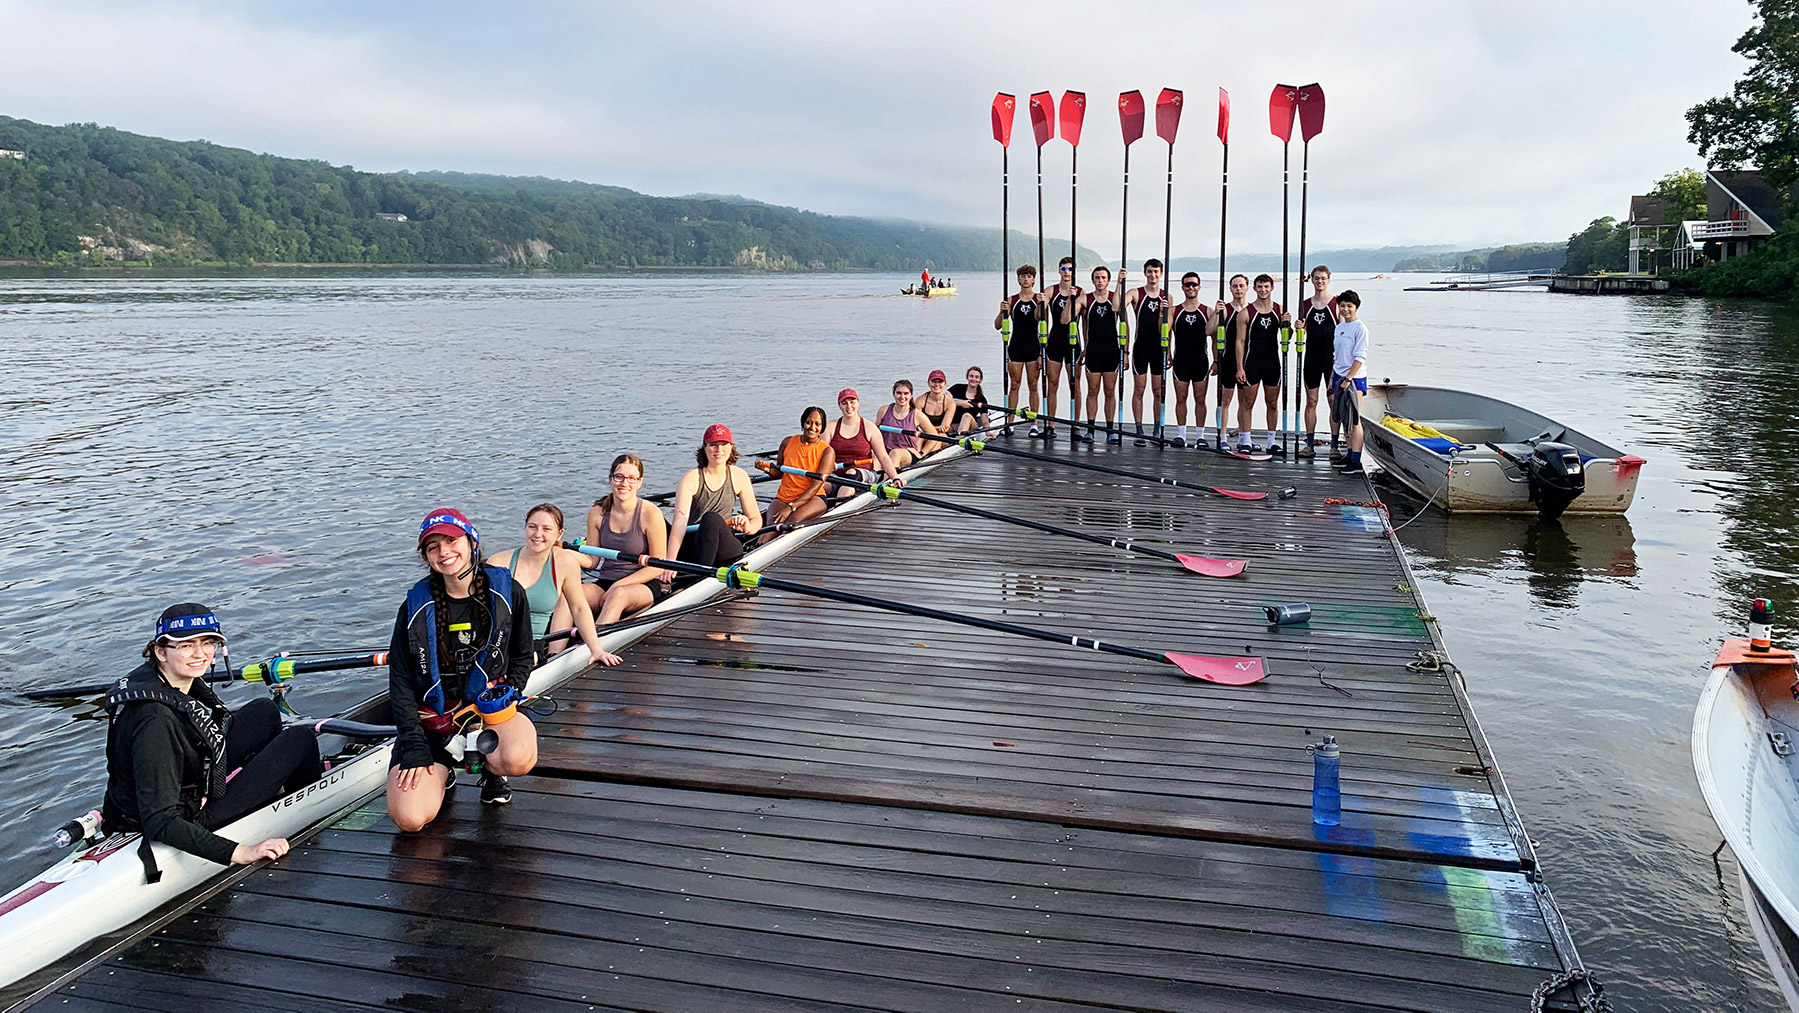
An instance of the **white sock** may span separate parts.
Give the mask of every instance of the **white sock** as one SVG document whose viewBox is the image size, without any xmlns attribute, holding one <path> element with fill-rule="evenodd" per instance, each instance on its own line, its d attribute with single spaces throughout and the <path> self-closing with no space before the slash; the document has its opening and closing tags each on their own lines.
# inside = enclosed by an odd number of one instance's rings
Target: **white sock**
<svg viewBox="0 0 1799 1013">
<path fill-rule="evenodd" d="M 1179 437 L 1184 441 L 1188 436 L 1188 426 L 1184 424 L 1179 425 Z"/>
</svg>

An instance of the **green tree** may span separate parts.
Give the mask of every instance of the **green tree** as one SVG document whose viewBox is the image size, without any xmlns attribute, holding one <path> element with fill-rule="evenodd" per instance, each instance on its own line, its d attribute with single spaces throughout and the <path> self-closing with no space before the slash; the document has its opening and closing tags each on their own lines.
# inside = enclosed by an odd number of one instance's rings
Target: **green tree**
<svg viewBox="0 0 1799 1013">
<path fill-rule="evenodd" d="M 1687 140 L 1697 146 L 1701 155 L 1722 168 L 1739 169 L 1747 165 L 1760 170 L 1777 191 L 1786 194 L 1799 178 L 1799 0 L 1749 0 L 1760 20 L 1739 38 L 1732 50 L 1752 61 L 1749 69 L 1735 85 L 1731 96 L 1710 99 L 1692 107 L 1686 114 L 1690 127 Z"/>
<path fill-rule="evenodd" d="M 1564 273 L 1574 275 L 1610 271 L 1624 271 L 1628 265 L 1628 229 L 1607 215 L 1592 222 L 1586 229 L 1571 236 L 1567 246 L 1567 255 L 1563 267 Z"/>
<path fill-rule="evenodd" d="M 1663 203 L 1668 221 L 1703 220 L 1706 216 L 1706 192 L 1704 175 L 1696 169 L 1686 168 L 1661 178 L 1647 196 Z"/>
</svg>

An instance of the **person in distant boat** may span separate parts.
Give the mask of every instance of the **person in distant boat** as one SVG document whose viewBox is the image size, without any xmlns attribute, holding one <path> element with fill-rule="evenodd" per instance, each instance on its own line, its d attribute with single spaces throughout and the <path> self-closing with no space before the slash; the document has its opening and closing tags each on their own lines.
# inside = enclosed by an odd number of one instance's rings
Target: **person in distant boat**
<svg viewBox="0 0 1799 1013">
<path fill-rule="evenodd" d="M 984 372 L 979 366 L 970 366 L 965 373 L 965 382 L 953 385 L 948 390 L 955 403 L 955 412 L 951 420 L 951 427 L 957 435 L 966 434 L 986 427 L 988 423 L 990 406 L 983 389 Z"/>
<path fill-rule="evenodd" d="M 556 505 L 544 503 L 529 508 L 525 521 L 525 543 L 522 548 L 501 553 L 492 558 L 489 565 L 508 569 L 524 589 L 535 643 L 542 640 L 549 631 L 573 629 L 589 650 L 591 662 L 609 666 L 619 664 L 622 659 L 602 649 L 595 628 L 595 620 L 582 585 L 582 554 L 560 547 L 564 529 L 564 515 Z M 544 646 L 548 655 L 567 647 L 568 637 L 560 637 Z"/>
<path fill-rule="evenodd" d="M 932 435 L 941 435 L 940 431 L 913 403 L 913 388 L 910 380 L 902 379 L 894 384 L 892 391 L 893 403 L 883 408 L 877 417 L 879 426 L 918 431 Z M 883 429 L 881 433 L 883 442 L 895 468 L 904 469 L 946 445 L 908 434 L 887 432 Z"/>
<path fill-rule="evenodd" d="M 919 412 L 930 421 L 937 432 L 947 434 L 949 430 L 948 422 L 956 407 L 955 398 L 946 390 L 947 376 L 941 369 L 932 369 L 928 375 L 926 393 L 915 400 Z"/>
<path fill-rule="evenodd" d="M 1301 367 L 1303 387 L 1305 391 L 1304 426 L 1305 436 L 1298 446 L 1297 456 L 1308 457 L 1314 456 L 1314 438 L 1317 427 L 1320 389 L 1333 368 L 1334 332 L 1339 321 L 1336 302 L 1329 292 L 1331 273 L 1328 267 L 1318 264 L 1309 274 L 1314 293 L 1300 306 L 1300 325 L 1303 330 L 1304 353 Z M 1339 425 L 1334 413 L 1330 414 L 1331 430 L 1331 450 L 1333 459 L 1338 457 Z M 1335 399 L 1326 392 L 1326 409 Z"/>
<path fill-rule="evenodd" d="M 1219 357 L 1214 365 L 1219 387 L 1219 415 L 1225 425 L 1234 421 L 1233 404 L 1237 391 L 1238 361 L 1236 337 L 1237 318 L 1248 309 L 1249 278 L 1245 275 L 1237 273 L 1228 280 L 1230 300 L 1216 303 L 1213 312 L 1215 333 L 1222 328 L 1221 348 L 1215 348 Z M 1222 432 L 1218 435 L 1220 448 L 1226 445 L 1226 436 Z"/>
<path fill-rule="evenodd" d="M 1167 366 L 1165 350 L 1161 346 L 1161 329 L 1167 321 L 1168 300 L 1162 286 L 1163 265 L 1160 260 L 1151 258 L 1144 263 L 1145 284 L 1130 292 L 1129 308 L 1135 315 L 1134 325 L 1135 341 L 1132 352 L 1132 365 L 1134 376 L 1132 407 L 1137 436 L 1143 436 L 1143 407 L 1145 386 L 1152 385 L 1153 394 L 1152 425 L 1159 423 L 1164 399 L 1163 375 Z M 1140 438 L 1135 441 L 1138 446 L 1146 445 L 1146 441 Z"/>
<path fill-rule="evenodd" d="M 586 544 L 615 550 L 628 557 L 646 555 L 667 559 L 668 525 L 659 508 L 638 496 L 644 477 L 643 463 L 638 456 L 627 453 L 616 456 L 609 470 L 610 491 L 587 511 Z M 597 582 L 583 586 L 602 626 L 654 605 L 667 596 L 668 586 L 660 579 L 666 571 L 623 560 L 600 560 Z"/>
<path fill-rule="evenodd" d="M 1339 321 L 1334 331 L 1333 350 L 1332 405 L 1334 418 L 1342 425 L 1349 451 L 1338 471 L 1347 474 L 1362 473 L 1362 452 L 1364 436 L 1360 412 L 1360 398 L 1367 390 L 1367 364 L 1369 348 L 1369 335 L 1365 324 L 1358 319 L 1362 301 L 1354 290 L 1347 290 L 1336 298 Z"/>
<path fill-rule="evenodd" d="M 781 468 L 786 467 L 827 476 L 835 470 L 835 455 L 823 434 L 829 423 L 825 409 L 810 405 L 801 413 L 801 433 L 785 437 L 779 446 L 775 461 L 760 460 L 754 465 L 766 474 L 779 477 L 780 483 L 768 511 L 767 524 L 772 525 L 803 523 L 824 514 L 829 505 L 824 496 L 826 485 L 825 481 L 784 473 Z M 764 541 L 772 539 L 777 533 L 769 532 L 762 537 Z"/>
<path fill-rule="evenodd" d="M 859 396 L 853 388 L 846 388 L 839 392 L 838 403 L 841 417 L 830 429 L 829 441 L 836 461 L 836 471 L 861 481 L 870 482 L 877 481 L 876 464 L 889 481 L 902 487 L 905 483 L 887 450 L 877 423 L 859 416 Z M 839 486 L 834 494 L 839 498 L 850 498 L 858 491 L 848 486 Z"/>
<path fill-rule="evenodd" d="M 762 517 L 751 479 L 737 464 L 739 454 L 730 428 L 716 423 L 707 427 L 695 455 L 697 467 L 687 472 L 676 486 L 674 518 L 668 538 L 668 553 L 674 558 L 711 567 L 727 566 L 742 558 L 745 550 L 738 536 L 761 529 Z M 672 583 L 672 572 L 664 576 L 664 584 Z M 697 524 L 697 529 L 690 533 L 686 528 Z"/>
<path fill-rule="evenodd" d="M 1051 323 L 1046 349 L 1046 370 L 1043 383 L 1047 416 L 1057 416 L 1062 373 L 1066 370 L 1071 380 L 1069 416 L 1078 420 L 1080 408 L 1075 392 L 1079 389 L 1082 354 L 1076 310 L 1084 292 L 1074 279 L 1075 263 L 1073 257 L 1063 257 L 1058 264 L 1058 283 L 1045 294 Z M 1042 438 L 1051 439 L 1055 437 L 1055 424 L 1045 421 L 1042 425 Z M 1071 439 L 1078 441 L 1089 438 L 1077 428 L 1071 431 Z"/>
<path fill-rule="evenodd" d="M 1201 281 L 1196 273 L 1188 272 L 1180 279 L 1184 301 L 1173 310 L 1171 330 L 1171 365 L 1174 381 L 1174 414 L 1179 430 L 1177 439 L 1184 446 L 1188 438 L 1187 408 L 1192 403 L 1197 432 L 1203 434 L 1208 378 L 1216 369 L 1210 365 L 1209 350 L 1213 343 L 1214 318 L 1200 300 Z M 1203 435 L 1196 435 L 1196 442 L 1203 442 Z"/>
<path fill-rule="evenodd" d="M 1237 316 L 1237 381 L 1242 390 L 1238 407 L 1239 449 L 1244 452 L 1252 449 L 1251 430 L 1253 409 L 1259 396 L 1265 402 L 1268 439 L 1265 451 L 1272 454 L 1285 453 L 1278 441 L 1278 408 L 1282 381 L 1280 365 L 1279 336 L 1281 328 L 1290 325 L 1290 318 L 1279 304 L 1272 302 L 1273 278 L 1267 274 L 1259 274 L 1254 281 L 1256 300 Z"/>
<path fill-rule="evenodd" d="M 284 728 L 276 705 L 268 697 L 256 699 L 232 713 L 204 679 L 225 644 L 225 634 L 212 610 L 195 602 L 168 607 L 155 623 L 154 635 L 141 653 L 145 660 L 106 691 L 105 707 L 109 718 L 106 748 L 107 783 L 100 825 L 108 835 L 139 831 L 142 835 L 139 851 L 150 883 L 160 877 L 150 845 L 158 842 L 223 866 L 283 857 L 290 847 L 284 838 L 239 843 L 214 832 L 278 798 L 318 781 L 322 762 L 314 734 L 305 727 Z"/>
<path fill-rule="evenodd" d="M 460 763 L 448 749 L 450 739 L 479 720 L 498 737 L 498 746 L 483 758 L 480 778 L 481 800 L 488 804 L 505 804 L 512 798 L 506 777 L 529 772 L 537 762 L 537 737 L 533 724 L 516 707 L 528 683 L 533 661 L 531 620 L 526 590 L 508 570 L 486 564 L 481 555 L 478 530 L 460 511 L 445 508 L 429 513 L 421 524 L 416 549 L 430 571 L 413 585 L 397 613 L 389 649 L 389 697 L 397 731 L 387 782 L 387 810 L 393 822 L 402 832 L 418 831 L 437 817 Z"/>
<path fill-rule="evenodd" d="M 995 329 L 1001 329 L 1009 318 L 1011 329 L 1007 349 L 1006 397 L 1008 406 L 1017 407 L 1025 402 L 1022 384 L 1029 383 L 1029 407 L 1034 411 L 1041 410 L 1040 393 L 1041 360 L 1043 345 L 1039 333 L 1039 324 L 1048 320 L 1048 311 L 1043 296 L 1036 292 L 1037 270 L 1034 265 L 1024 264 L 1017 269 L 1018 292 L 1002 302 L 1000 311 L 994 322 Z M 1033 425 L 1029 436 L 1042 437 L 1041 425 Z"/>
<path fill-rule="evenodd" d="M 1108 424 L 1117 414 L 1117 374 L 1122 364 L 1124 338 L 1120 329 L 1122 292 L 1111 292 L 1111 273 L 1105 265 L 1094 267 L 1090 275 L 1094 290 L 1080 298 L 1074 310 L 1082 330 L 1086 386 L 1086 411 L 1088 422 L 1088 441 L 1093 440 L 1103 392 L 1105 419 Z M 1118 443 L 1121 438 L 1115 433 L 1107 437 L 1107 444 Z M 1079 418 L 1078 411 L 1070 417 Z"/>
</svg>

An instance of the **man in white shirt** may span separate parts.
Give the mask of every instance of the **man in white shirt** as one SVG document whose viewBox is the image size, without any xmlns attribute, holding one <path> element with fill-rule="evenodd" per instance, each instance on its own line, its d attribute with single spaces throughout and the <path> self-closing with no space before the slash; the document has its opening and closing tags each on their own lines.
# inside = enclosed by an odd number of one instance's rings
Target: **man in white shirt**
<svg viewBox="0 0 1799 1013">
<path fill-rule="evenodd" d="M 1336 297 L 1339 321 L 1334 331 L 1331 393 L 1333 413 L 1344 429 L 1349 449 L 1346 458 L 1338 470 L 1345 474 L 1357 474 L 1363 471 L 1362 462 L 1363 434 L 1360 411 L 1360 398 L 1367 390 L 1367 359 L 1369 347 L 1368 329 L 1358 318 L 1361 305 L 1359 295 L 1351 289 Z"/>
</svg>

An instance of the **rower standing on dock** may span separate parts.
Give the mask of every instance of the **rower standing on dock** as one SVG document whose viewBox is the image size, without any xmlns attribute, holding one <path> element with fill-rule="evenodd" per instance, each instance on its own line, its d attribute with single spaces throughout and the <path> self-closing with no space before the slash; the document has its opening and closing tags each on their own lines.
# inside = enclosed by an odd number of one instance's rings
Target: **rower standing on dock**
<svg viewBox="0 0 1799 1013">
<path fill-rule="evenodd" d="M 1299 457 L 1313 457 L 1321 386 L 1333 369 L 1334 331 L 1339 321 L 1336 300 L 1329 294 L 1330 269 L 1320 264 L 1312 269 L 1310 277 L 1314 292 L 1301 306 L 1304 354 L 1302 362 L 1302 380 L 1305 393 L 1304 422 L 1305 435 L 1296 452 Z M 1330 411 L 1332 453 L 1335 458 L 1338 445 L 1339 426 L 1335 413 Z M 1326 391 L 1327 411 L 1335 399 Z"/>
<path fill-rule="evenodd" d="M 1046 348 L 1046 371 L 1043 381 L 1046 415 L 1057 417 L 1061 375 L 1066 368 L 1071 378 L 1069 416 L 1078 421 L 1080 405 L 1072 391 L 1078 390 L 1082 356 L 1076 315 L 1077 307 L 1084 292 L 1074 281 L 1075 265 L 1073 257 L 1063 257 L 1058 265 L 1058 284 L 1046 294 L 1051 326 Z M 1043 438 L 1052 440 L 1055 436 L 1054 423 L 1044 423 Z M 1071 440 L 1091 439 L 1077 429 L 1071 429 Z"/>
<path fill-rule="evenodd" d="M 1252 449 L 1251 430 L 1253 409 L 1259 393 L 1265 402 L 1268 439 L 1267 454 L 1285 454 L 1278 437 L 1278 414 L 1281 385 L 1279 330 L 1291 321 L 1281 306 L 1272 300 L 1273 278 L 1267 274 L 1259 274 L 1254 281 L 1256 301 L 1237 317 L 1237 377 L 1239 386 L 1243 388 L 1238 408 L 1239 448 L 1244 451 Z"/>
<path fill-rule="evenodd" d="M 448 739 L 478 714 L 498 739 L 498 746 L 485 757 L 480 779 L 482 802 L 501 805 L 512 799 L 506 776 L 528 773 L 537 763 L 537 735 L 531 721 L 516 710 L 516 699 L 524 691 L 532 666 L 532 636 L 526 592 L 509 570 L 486 565 L 480 556 L 478 531 L 459 510 L 444 509 L 431 512 L 421 524 L 417 547 L 430 572 L 410 589 L 397 614 L 390 646 L 389 697 L 397 732 L 387 780 L 387 807 L 390 818 L 401 831 L 417 831 L 435 819 L 453 782 L 458 761 L 447 751 Z"/>
<path fill-rule="evenodd" d="M 1367 361 L 1369 349 L 1369 337 L 1366 325 L 1358 319 L 1361 305 L 1359 294 L 1349 289 L 1336 298 L 1340 320 L 1335 329 L 1333 347 L 1333 418 L 1341 422 L 1349 449 L 1344 462 L 1337 470 L 1345 474 L 1357 474 L 1363 471 L 1361 456 L 1364 437 L 1360 413 L 1360 397 L 1367 392 Z"/>
<path fill-rule="evenodd" d="M 1143 405 L 1145 385 L 1153 382 L 1153 418 L 1159 422 L 1164 398 L 1163 375 L 1167 364 L 1165 352 L 1161 345 L 1161 329 L 1167 307 L 1166 295 L 1162 287 L 1163 266 L 1160 260 L 1152 258 L 1144 263 L 1145 284 L 1131 292 L 1129 304 L 1135 315 L 1132 360 L 1134 379 L 1132 406 L 1137 436 L 1136 445 L 1144 447 Z"/>
<path fill-rule="evenodd" d="M 1091 271 L 1093 291 L 1082 296 L 1076 307 L 1083 336 L 1089 442 L 1093 437 L 1097 420 L 1103 417 L 1110 422 L 1117 414 L 1117 373 L 1123 363 L 1119 332 L 1122 293 L 1112 293 L 1110 269 L 1101 264 Z M 1122 437 L 1115 433 L 1106 438 L 1108 444 L 1119 443 Z M 1104 415 L 1098 414 L 1103 391 Z M 1078 419 L 1078 406 L 1071 416 Z"/>
<path fill-rule="evenodd" d="M 1194 409 L 1194 418 L 1198 432 L 1194 443 L 1203 443 L 1208 378 L 1216 369 L 1210 365 L 1208 349 L 1213 343 L 1213 317 L 1200 301 L 1201 281 L 1195 272 L 1187 272 L 1181 279 L 1183 302 L 1174 310 L 1171 328 L 1171 368 L 1174 380 L 1174 414 L 1179 430 L 1177 439 L 1181 445 L 1188 445 L 1187 409 L 1190 399 Z"/>
<path fill-rule="evenodd" d="M 1224 336 L 1215 367 L 1219 388 L 1218 416 L 1220 431 L 1217 435 L 1217 445 L 1221 450 L 1226 444 L 1225 424 L 1234 419 L 1232 409 L 1237 391 L 1238 360 L 1236 334 L 1237 318 L 1248 309 L 1249 278 L 1245 275 L 1236 273 L 1229 280 L 1230 302 L 1218 302 L 1214 308 L 1215 328 L 1221 328 Z"/>
<path fill-rule="evenodd" d="M 148 883 L 161 879 L 150 845 L 155 841 L 225 866 L 283 857 L 290 847 L 284 838 L 238 843 L 212 832 L 289 793 L 316 782 L 322 774 L 317 740 L 308 728 L 283 728 L 278 707 L 268 698 L 255 699 L 234 713 L 225 707 L 204 679 L 226 637 L 211 609 L 194 602 L 168 607 L 157 621 L 153 637 L 143 650 L 144 661 L 107 691 L 105 706 L 109 716 L 106 751 L 108 779 L 100 823 L 107 835 L 141 831 L 140 853 Z"/>
<path fill-rule="evenodd" d="M 1027 263 L 1017 269 L 1018 292 L 1002 302 L 1001 309 L 994 321 L 994 329 L 1002 329 L 1009 316 L 1011 325 L 1010 338 L 1007 348 L 1006 396 L 1009 406 L 1016 407 L 1024 402 L 1020 384 L 1029 380 L 1029 407 L 1034 412 L 1041 410 L 1040 391 L 1042 340 L 1039 334 L 1039 323 L 1047 319 L 1048 310 L 1042 295 L 1036 292 L 1037 268 Z M 1040 438 L 1043 434 L 1040 424 L 1034 424 L 1028 435 Z M 1001 434 L 1010 436 L 1009 426 Z"/>
</svg>

